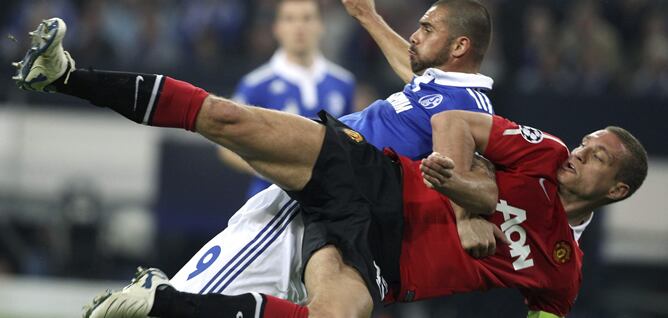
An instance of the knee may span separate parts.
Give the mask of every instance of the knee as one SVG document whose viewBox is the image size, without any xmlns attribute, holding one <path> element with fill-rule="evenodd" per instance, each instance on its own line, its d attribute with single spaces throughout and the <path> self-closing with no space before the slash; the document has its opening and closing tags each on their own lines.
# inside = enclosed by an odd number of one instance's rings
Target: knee
<svg viewBox="0 0 668 318">
<path fill-rule="evenodd" d="M 373 309 L 373 301 L 365 283 L 360 274 L 352 267 L 344 263 L 340 253 L 334 246 L 328 245 L 317 251 L 311 258 L 306 266 L 305 277 L 306 286 L 309 294 L 309 317 L 328 318 L 370 317 Z"/>
<path fill-rule="evenodd" d="M 246 134 L 249 128 L 248 119 L 251 118 L 251 111 L 249 107 L 227 99 L 210 95 L 206 98 L 198 115 L 197 124 L 197 132 L 201 133 L 209 138 L 232 138 Z"/>
<path fill-rule="evenodd" d="M 240 122 L 243 116 L 244 111 L 244 106 L 231 100 L 210 95 L 205 101 L 202 108 L 203 110 L 207 111 L 211 120 L 221 124 L 229 125 L 230 124 L 234 124 Z"/>
</svg>

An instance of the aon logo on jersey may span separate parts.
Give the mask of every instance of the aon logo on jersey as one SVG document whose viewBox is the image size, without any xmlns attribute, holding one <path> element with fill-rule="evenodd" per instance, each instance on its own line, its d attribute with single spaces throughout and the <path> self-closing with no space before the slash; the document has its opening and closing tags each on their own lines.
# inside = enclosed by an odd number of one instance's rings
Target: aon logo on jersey
<svg viewBox="0 0 668 318">
<path fill-rule="evenodd" d="M 529 257 L 531 252 L 530 247 L 526 242 L 527 235 L 525 229 L 520 226 L 526 219 L 526 211 L 522 209 L 508 205 L 505 200 L 500 200 L 496 207 L 496 211 L 503 213 L 504 221 L 500 227 L 509 241 L 511 241 L 510 248 L 510 254 L 513 258 L 517 257 L 513 263 L 513 266 L 516 271 L 534 266 L 533 260 Z M 516 236 L 512 234 L 517 233 Z"/>
</svg>

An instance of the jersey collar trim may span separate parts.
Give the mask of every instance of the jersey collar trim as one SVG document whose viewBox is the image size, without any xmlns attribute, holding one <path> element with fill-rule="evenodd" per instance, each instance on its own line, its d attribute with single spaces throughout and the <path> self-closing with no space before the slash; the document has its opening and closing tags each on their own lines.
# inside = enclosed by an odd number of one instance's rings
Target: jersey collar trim
<svg viewBox="0 0 668 318">
<path fill-rule="evenodd" d="M 414 81 L 420 83 L 425 83 L 430 82 L 433 80 L 435 84 L 446 86 L 473 88 L 480 88 L 488 90 L 491 90 L 494 82 L 492 78 L 478 73 L 478 74 L 455 72 L 447 72 L 433 68 L 429 68 L 420 76 L 415 76 Z"/>
<path fill-rule="evenodd" d="M 317 85 L 326 77 L 327 71 L 327 61 L 320 53 L 315 56 L 313 65 L 308 68 L 295 64 L 289 61 L 285 52 L 279 49 L 275 53 L 271 59 L 270 64 L 275 73 L 285 80 L 299 87 L 302 105 L 308 109 L 315 109 L 318 105 L 318 98 Z"/>
<path fill-rule="evenodd" d="M 316 54 L 312 67 L 305 67 L 296 64 L 289 61 L 286 54 L 286 52 L 280 49 L 275 52 L 270 61 L 270 64 L 277 74 L 293 82 L 297 83 L 303 81 L 304 79 L 319 82 L 327 75 L 327 62 L 321 54 Z"/>
<path fill-rule="evenodd" d="M 579 239 L 585 230 L 586 228 L 591 222 L 593 218 L 594 213 L 592 212 L 588 219 L 586 220 L 582 223 L 578 225 L 574 226 L 570 226 L 573 232 L 574 237 L 576 241 L 579 241 Z"/>
</svg>

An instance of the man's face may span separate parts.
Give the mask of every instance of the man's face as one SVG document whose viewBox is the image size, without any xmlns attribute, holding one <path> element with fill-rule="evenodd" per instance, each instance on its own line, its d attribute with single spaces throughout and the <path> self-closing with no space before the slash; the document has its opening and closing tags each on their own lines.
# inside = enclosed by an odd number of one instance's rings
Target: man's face
<svg viewBox="0 0 668 318">
<path fill-rule="evenodd" d="M 561 165 L 557 172 L 557 178 L 561 187 L 565 190 L 578 196 L 585 199 L 599 199 L 605 197 L 608 193 L 619 181 L 614 180 L 620 167 L 623 156 L 628 155 L 627 151 L 615 134 L 605 130 L 599 130 L 588 135 L 583 138 L 581 145 L 573 150 L 568 160 Z"/>
<path fill-rule="evenodd" d="M 420 27 L 411 35 L 410 40 L 411 46 L 409 52 L 411 67 L 413 72 L 417 74 L 431 67 L 437 67 L 447 63 L 450 57 L 452 40 L 446 23 L 447 15 L 447 9 L 434 6 L 427 11 L 419 21 Z"/>
<path fill-rule="evenodd" d="M 323 30 L 317 5 L 314 1 L 285 1 L 278 5 L 276 20 L 274 26 L 274 35 L 282 48 L 292 54 L 303 54 L 310 53 L 317 50 L 320 38 Z"/>
</svg>

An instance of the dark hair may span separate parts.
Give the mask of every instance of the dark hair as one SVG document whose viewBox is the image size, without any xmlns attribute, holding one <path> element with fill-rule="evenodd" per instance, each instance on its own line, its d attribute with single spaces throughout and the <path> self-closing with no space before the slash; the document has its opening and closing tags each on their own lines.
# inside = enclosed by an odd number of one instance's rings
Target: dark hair
<svg viewBox="0 0 668 318">
<path fill-rule="evenodd" d="M 289 2 L 310 2 L 315 4 L 316 6 L 317 12 L 319 16 L 320 16 L 322 12 L 321 1 L 317 0 L 278 0 L 274 3 L 276 3 L 276 10 L 275 14 L 277 14 L 278 7 L 284 3 Z"/>
<path fill-rule="evenodd" d="M 445 22 L 448 26 L 450 33 L 450 37 L 449 41 L 457 37 L 464 36 L 468 37 L 471 42 L 473 56 L 475 63 L 481 63 L 491 40 L 492 27 L 490 14 L 484 6 L 477 1 L 471 0 L 439 0 L 431 7 L 438 6 L 442 6 L 448 9 L 447 19 Z"/>
<path fill-rule="evenodd" d="M 629 186 L 629 193 L 624 199 L 630 196 L 641 186 L 647 175 L 648 167 L 648 157 L 645 149 L 638 139 L 625 129 L 615 126 L 609 126 L 604 129 L 614 134 L 620 139 L 628 153 L 621 159 L 621 164 L 616 176 L 616 180 L 623 182 Z"/>
</svg>

